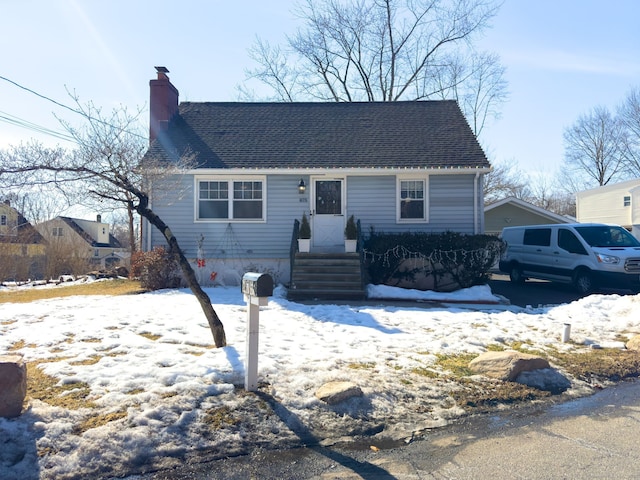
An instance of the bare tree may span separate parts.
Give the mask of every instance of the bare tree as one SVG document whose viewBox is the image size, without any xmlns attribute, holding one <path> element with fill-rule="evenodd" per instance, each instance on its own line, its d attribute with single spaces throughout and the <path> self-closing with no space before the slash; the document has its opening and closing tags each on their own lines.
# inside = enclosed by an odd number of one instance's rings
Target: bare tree
<svg viewBox="0 0 640 480">
<path fill-rule="evenodd" d="M 499 8 L 494 0 L 358 0 L 350 3 L 337 0 L 305 0 L 297 5 L 297 14 L 304 22 L 304 27 L 288 39 L 287 49 L 258 39 L 249 53 L 258 66 L 248 72 L 248 79 L 256 79 L 270 88 L 273 94 L 269 100 L 286 101 L 308 99 L 339 102 L 420 100 L 446 98 L 457 99 L 478 133 L 489 116 L 497 112 L 497 106 L 506 98 L 506 84 L 503 79 L 504 71 L 495 55 L 475 53 L 471 47 L 474 40 L 488 25 Z"/>
<path fill-rule="evenodd" d="M 21 191 L 15 191 L 7 192 L 4 196 L 3 200 L 8 200 L 33 226 L 60 215 L 69 207 L 66 197 L 50 189 L 42 189 L 37 186 L 31 186 Z"/>
<path fill-rule="evenodd" d="M 544 174 L 537 174 L 532 177 L 530 182 L 528 194 L 526 200 L 532 204 L 544 209 L 560 215 L 575 217 L 576 213 L 576 203 L 575 194 L 559 187 L 557 181 L 553 181 L 550 177 Z"/>
<path fill-rule="evenodd" d="M 565 130 L 564 135 L 565 150 L 564 171 L 565 185 L 576 191 L 589 187 L 607 185 L 610 181 L 624 178 L 625 129 L 621 121 L 612 115 L 606 107 L 594 107 L 590 113 L 580 116 L 574 124 Z"/>
<path fill-rule="evenodd" d="M 0 152 L 0 188 L 21 187 L 28 185 L 49 185 L 65 191 L 121 204 L 136 212 L 162 233 L 168 244 L 168 251 L 177 258 L 185 280 L 197 299 L 208 321 L 216 347 L 227 345 L 224 328 L 212 305 L 209 297 L 199 284 L 194 272 L 169 227 L 150 207 L 148 188 L 149 182 L 181 174 L 193 166 L 190 158 L 179 158 L 171 164 L 162 163 L 152 164 L 148 162 L 141 168 L 141 160 L 146 150 L 146 143 L 143 136 L 136 133 L 137 116 L 130 116 L 124 108 L 114 110 L 109 117 L 104 118 L 100 111 L 90 104 L 84 107 L 78 103 L 78 107 L 88 121 L 82 130 L 64 125 L 78 144 L 78 149 L 68 153 L 58 150 L 49 150 L 35 143 L 15 148 L 7 153 Z"/>
<path fill-rule="evenodd" d="M 485 204 L 489 204 L 507 197 L 515 197 L 521 199 L 525 199 L 530 196 L 529 183 L 529 177 L 515 166 L 515 163 L 510 163 L 505 162 L 494 164 L 492 171 L 483 177 L 483 183 Z"/>
<path fill-rule="evenodd" d="M 134 226 L 133 232 L 130 225 L 133 219 L 129 217 L 129 213 L 125 213 L 121 210 L 111 215 L 110 224 L 110 232 L 118 241 L 123 247 L 128 249 L 131 253 L 136 252 L 137 234 Z"/>
<path fill-rule="evenodd" d="M 440 93 L 433 96 L 445 99 L 456 99 L 466 117 L 475 135 L 479 138 L 489 118 L 496 119 L 500 117 L 500 107 L 508 97 L 507 83 L 504 77 L 505 69 L 501 64 L 497 54 L 473 52 L 470 56 L 457 59 L 452 57 L 451 66 L 446 70 L 442 69 L 436 73 L 446 75 L 440 82 Z"/>
<path fill-rule="evenodd" d="M 625 167 L 628 171 L 628 175 L 632 177 L 640 177 L 640 86 L 632 89 L 618 110 L 619 117 L 626 130 L 625 147 Z"/>
</svg>

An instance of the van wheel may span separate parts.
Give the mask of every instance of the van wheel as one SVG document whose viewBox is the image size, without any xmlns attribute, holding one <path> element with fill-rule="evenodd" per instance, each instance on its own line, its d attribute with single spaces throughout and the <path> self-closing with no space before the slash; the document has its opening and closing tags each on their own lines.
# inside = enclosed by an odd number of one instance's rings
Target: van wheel
<svg viewBox="0 0 640 480">
<path fill-rule="evenodd" d="M 595 286 L 592 276 L 588 271 L 582 270 L 575 273 L 573 281 L 574 286 L 579 293 L 585 295 L 590 293 L 594 290 Z"/>
<path fill-rule="evenodd" d="M 521 270 L 517 265 L 513 265 L 509 273 L 510 281 L 514 283 L 520 284 L 524 283 L 525 279 L 522 274 Z"/>
</svg>

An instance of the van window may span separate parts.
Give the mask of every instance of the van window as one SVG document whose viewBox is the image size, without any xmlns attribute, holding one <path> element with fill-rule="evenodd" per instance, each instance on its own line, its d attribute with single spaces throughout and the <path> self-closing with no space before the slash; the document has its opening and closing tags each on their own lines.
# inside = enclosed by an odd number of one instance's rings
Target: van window
<svg viewBox="0 0 640 480">
<path fill-rule="evenodd" d="M 595 226 L 579 226 L 575 227 L 576 231 L 580 234 L 589 245 L 593 247 L 640 247 L 640 242 L 622 227 L 616 226 L 601 225 Z"/>
<path fill-rule="evenodd" d="M 571 253 L 583 255 L 588 255 L 585 249 L 579 240 L 574 234 L 574 233 L 567 229 L 558 229 L 558 246 L 563 249 Z"/>
<path fill-rule="evenodd" d="M 526 229 L 524 235 L 524 239 L 523 241 L 524 245 L 550 246 L 551 233 L 551 229 L 545 228 L 538 229 Z"/>
</svg>

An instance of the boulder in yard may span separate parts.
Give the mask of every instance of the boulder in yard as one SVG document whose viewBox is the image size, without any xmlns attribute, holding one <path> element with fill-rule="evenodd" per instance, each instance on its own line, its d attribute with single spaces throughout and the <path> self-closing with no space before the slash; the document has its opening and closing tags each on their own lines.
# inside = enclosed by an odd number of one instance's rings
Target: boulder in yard
<svg viewBox="0 0 640 480">
<path fill-rule="evenodd" d="M 521 372 L 515 380 L 518 383 L 541 390 L 550 392 L 553 394 L 560 394 L 567 390 L 571 387 L 571 383 L 569 379 L 553 368 L 547 368 Z"/>
<path fill-rule="evenodd" d="M 362 390 L 358 386 L 351 382 L 345 381 L 333 381 L 325 384 L 318 389 L 315 395 L 317 398 L 326 403 L 332 405 L 337 404 L 350 398 L 362 396 L 363 394 Z"/>
<path fill-rule="evenodd" d="M 481 354 L 469 363 L 469 367 L 474 373 L 483 375 L 505 381 L 515 381 L 519 374 L 525 371 L 529 371 L 550 368 L 549 362 L 541 357 L 515 351 L 492 351 Z"/>
<path fill-rule="evenodd" d="M 628 350 L 640 352 L 640 335 L 636 335 L 630 339 L 626 344 L 626 347 Z"/>
<path fill-rule="evenodd" d="M 22 356 L 18 355 L 0 355 L 0 417 L 11 418 L 18 417 L 21 413 L 24 399 L 26 395 L 27 385 L 27 379 L 26 366 Z"/>
</svg>

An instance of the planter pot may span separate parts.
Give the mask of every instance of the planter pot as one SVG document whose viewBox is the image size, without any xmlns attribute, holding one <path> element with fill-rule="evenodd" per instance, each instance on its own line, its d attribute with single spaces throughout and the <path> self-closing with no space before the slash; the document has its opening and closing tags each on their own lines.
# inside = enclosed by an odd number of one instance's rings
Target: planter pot
<svg viewBox="0 0 640 480">
<path fill-rule="evenodd" d="M 299 252 L 306 253 L 310 252 L 310 239 L 298 239 L 298 248 Z"/>
<path fill-rule="evenodd" d="M 348 253 L 356 252 L 357 244 L 357 240 L 351 240 L 345 239 L 345 252 Z"/>
</svg>

